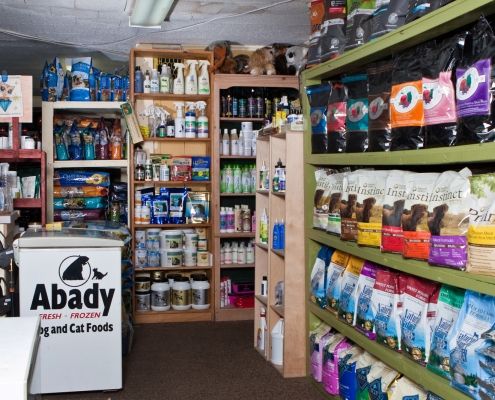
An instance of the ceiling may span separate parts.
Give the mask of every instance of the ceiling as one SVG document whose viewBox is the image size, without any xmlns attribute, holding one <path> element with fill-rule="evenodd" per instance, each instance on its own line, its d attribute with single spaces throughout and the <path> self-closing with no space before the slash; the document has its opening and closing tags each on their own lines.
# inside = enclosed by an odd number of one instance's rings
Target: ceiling
<svg viewBox="0 0 495 400">
<path fill-rule="evenodd" d="M 39 95 L 38 82 L 45 60 L 52 61 L 57 55 L 63 63 L 65 58 L 88 56 L 93 56 L 93 65 L 106 72 L 111 72 L 125 64 L 127 69 L 128 55 L 131 48 L 139 44 L 153 44 L 199 45 L 203 47 L 216 40 L 226 40 L 246 46 L 262 46 L 277 42 L 300 44 L 308 40 L 309 32 L 309 9 L 307 0 L 255 0 L 251 1 L 229 0 L 204 1 L 177 0 L 168 21 L 162 23 L 161 29 L 134 28 L 129 26 L 129 18 L 134 4 L 134 0 L 1 0 L 0 45 L 2 56 L 0 60 L 0 71 L 5 70 L 10 74 L 33 75 L 35 95 Z"/>
</svg>

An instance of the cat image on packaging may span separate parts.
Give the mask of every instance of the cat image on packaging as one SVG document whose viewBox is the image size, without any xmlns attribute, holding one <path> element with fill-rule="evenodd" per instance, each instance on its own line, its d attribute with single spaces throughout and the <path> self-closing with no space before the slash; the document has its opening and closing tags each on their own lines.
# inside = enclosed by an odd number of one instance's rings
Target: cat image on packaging
<svg viewBox="0 0 495 400">
<path fill-rule="evenodd" d="M 366 260 L 362 269 L 359 277 L 356 295 L 357 299 L 356 306 L 356 319 L 355 328 L 360 332 L 369 337 L 369 339 L 374 340 L 376 336 L 375 331 L 375 318 L 373 313 L 373 309 L 371 305 L 371 298 L 376 278 L 377 269 L 383 269 L 383 267 Z"/>
<path fill-rule="evenodd" d="M 327 270 L 326 289 L 326 309 L 332 313 L 337 314 L 339 307 L 341 284 L 341 280 L 346 266 L 350 256 L 349 254 L 336 249 L 332 255 L 330 263 Z"/>
<path fill-rule="evenodd" d="M 310 368 L 310 372 L 314 379 L 318 382 L 322 382 L 323 351 L 323 337 L 327 335 L 333 336 L 334 335 L 329 333 L 332 328 L 323 321 L 317 328 L 309 332 L 309 348 Z"/>
<path fill-rule="evenodd" d="M 341 287 L 338 314 L 338 318 L 350 325 L 355 325 L 356 300 L 356 296 L 358 280 L 365 261 L 364 259 L 351 255 L 347 263 L 346 268 L 343 274 L 341 282 Z"/>
</svg>

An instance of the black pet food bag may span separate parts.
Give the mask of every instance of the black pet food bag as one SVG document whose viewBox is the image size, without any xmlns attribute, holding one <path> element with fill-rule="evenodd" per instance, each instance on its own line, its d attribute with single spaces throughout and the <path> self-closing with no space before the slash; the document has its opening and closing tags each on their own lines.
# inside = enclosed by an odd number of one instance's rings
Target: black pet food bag
<svg viewBox="0 0 495 400">
<path fill-rule="evenodd" d="M 358 75 L 346 76 L 342 78 L 342 83 L 344 83 L 347 89 L 348 98 L 346 108 L 346 153 L 366 152 L 368 148 L 368 83 L 366 74 L 360 74 Z"/>
<path fill-rule="evenodd" d="M 409 4 L 409 0 L 393 0 L 389 1 L 382 1 L 379 5 L 377 1 L 377 7 L 374 13 L 373 17 L 371 37 L 372 41 L 378 38 L 403 26 L 405 22 Z"/>
<path fill-rule="evenodd" d="M 346 0 L 325 0 L 325 18 L 323 23 L 320 41 L 321 41 L 321 62 L 327 61 L 336 57 L 344 52 L 346 40 Z"/>
<path fill-rule="evenodd" d="M 312 154 L 323 154 L 327 152 L 327 133 L 326 112 L 328 103 L 332 88 L 329 82 L 317 85 L 313 85 L 306 87 L 306 92 L 310 106 L 311 138 Z"/>
<path fill-rule="evenodd" d="M 346 114 L 347 90 L 341 82 L 333 84 L 328 106 L 327 109 L 327 128 L 328 144 L 327 153 L 342 153 L 346 152 Z"/>
</svg>

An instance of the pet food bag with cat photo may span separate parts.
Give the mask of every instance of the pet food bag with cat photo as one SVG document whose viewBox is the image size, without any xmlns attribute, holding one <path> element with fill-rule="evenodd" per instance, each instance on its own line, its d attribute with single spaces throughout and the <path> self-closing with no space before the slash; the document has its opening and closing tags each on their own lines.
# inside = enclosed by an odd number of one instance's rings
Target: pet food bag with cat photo
<svg viewBox="0 0 495 400">
<path fill-rule="evenodd" d="M 368 380 L 368 376 L 373 366 L 381 362 L 377 358 L 370 354 L 366 351 L 365 351 L 358 360 L 356 366 L 357 389 L 357 393 L 356 400 L 369 400 L 368 389 L 369 382 Z"/>
<path fill-rule="evenodd" d="M 399 298 L 399 291 L 398 282 L 399 274 L 395 272 L 386 270 L 377 270 L 375 283 L 373 289 L 371 300 L 372 313 L 374 317 L 373 323 L 375 327 L 376 335 L 376 341 L 381 344 L 396 351 L 400 351 L 400 321 Z"/>
<path fill-rule="evenodd" d="M 468 233 L 468 258 L 466 268 L 466 272 L 483 275 L 495 275 L 495 173 L 488 173 L 473 176 L 469 178 L 471 186 L 471 196 L 470 211 Z"/>
<path fill-rule="evenodd" d="M 377 269 L 383 269 L 385 268 L 369 261 L 365 261 L 358 280 L 356 296 L 357 300 L 356 305 L 356 319 L 355 328 L 360 332 L 367 336 L 369 339 L 374 340 L 376 336 L 375 332 L 373 308 L 371 306 L 371 298 L 376 278 Z"/>
<path fill-rule="evenodd" d="M 339 393 L 342 400 L 352 400 L 356 399 L 357 391 L 357 387 L 356 366 L 357 362 L 364 352 L 362 348 L 356 345 L 354 345 L 346 349 L 341 349 L 338 351 L 339 389 Z"/>
<path fill-rule="evenodd" d="M 332 313 L 337 314 L 339 306 L 341 287 L 341 282 L 343 277 L 343 273 L 350 257 L 350 254 L 344 252 L 336 249 L 332 254 L 330 263 L 327 270 L 326 289 L 326 309 Z"/>
<path fill-rule="evenodd" d="M 437 178 L 441 175 L 438 173 L 417 173 L 406 175 L 406 197 L 402 219 L 402 227 L 404 236 L 403 255 L 404 258 L 410 258 L 422 260 L 428 260 L 431 235 L 427 223 L 430 200 L 435 189 L 435 185 Z"/>
<path fill-rule="evenodd" d="M 397 170 L 392 170 L 387 174 L 384 196 L 382 214 L 381 243 L 381 251 L 402 254 L 403 250 L 403 232 L 401 222 L 406 196 L 406 183 L 405 176 L 409 172 Z"/>
<path fill-rule="evenodd" d="M 383 204 L 386 185 L 386 181 L 389 171 L 387 170 L 377 170 L 375 171 L 363 171 L 359 172 L 358 177 L 357 202 L 355 211 L 357 224 L 357 241 L 359 245 L 379 248 L 381 241 L 382 217 Z"/>
<path fill-rule="evenodd" d="M 340 209 L 342 197 L 343 189 L 343 184 L 344 172 L 342 173 L 333 174 L 327 176 L 327 180 L 330 188 L 330 198 L 328 210 L 328 218 L 326 232 L 332 234 L 340 236 L 341 230 L 341 220 Z"/>
<path fill-rule="evenodd" d="M 372 366 L 370 373 L 368 375 L 369 384 L 368 388 L 369 400 L 376 400 L 389 399 L 394 389 L 394 385 L 399 376 L 400 376 L 398 372 L 393 369 L 389 366 L 383 363 L 378 363 Z"/>
<path fill-rule="evenodd" d="M 331 338 L 335 335 L 329 333 L 332 329 L 329 325 L 324 322 L 322 322 L 317 328 L 309 332 L 309 350 L 310 368 L 310 372 L 314 379 L 318 382 L 322 381 L 323 350 L 323 337 L 328 334 Z"/>
<path fill-rule="evenodd" d="M 356 297 L 358 280 L 365 261 L 364 259 L 351 255 L 347 263 L 346 268 L 343 274 L 341 282 L 340 297 L 338 311 L 338 317 L 346 323 L 352 326 L 355 324 L 356 314 Z"/>
<path fill-rule="evenodd" d="M 437 178 L 434 191 L 431 197 L 429 207 L 430 212 L 427 220 L 427 224 L 431 235 L 428 261 L 430 265 L 440 265 L 465 270 L 467 261 L 467 235 L 469 220 L 471 196 L 469 177 L 473 176 L 467 167 L 459 172 L 451 171 L 445 171 Z"/>
<path fill-rule="evenodd" d="M 334 249 L 327 246 L 322 246 L 318 253 L 317 257 L 314 264 L 311 274 L 310 287 L 310 300 L 321 308 L 325 308 L 326 302 L 326 294 L 325 290 L 326 286 L 326 272 L 330 262 Z"/>
<path fill-rule="evenodd" d="M 362 170 L 358 170 L 351 172 L 344 173 L 343 186 L 343 194 L 340 207 L 341 221 L 341 230 L 340 239 L 346 241 L 357 241 L 357 223 L 356 216 L 358 180 L 359 172 Z"/>
<path fill-rule="evenodd" d="M 320 169 L 315 171 L 316 187 L 314 197 L 314 205 L 313 224 L 313 228 L 318 229 L 326 230 L 328 221 L 329 206 L 330 200 L 330 183 L 328 177 L 328 171 L 324 169 Z"/>
<path fill-rule="evenodd" d="M 91 57 L 84 57 L 80 58 L 72 58 L 72 72 L 70 96 L 70 101 L 90 101 L 89 80 L 89 74 L 91 69 L 92 61 Z"/>
<path fill-rule="evenodd" d="M 339 394 L 338 352 L 338 350 L 350 348 L 352 346 L 347 341 L 346 337 L 339 333 L 334 334 L 327 334 L 323 339 L 323 357 L 322 378 L 323 386 L 328 393 L 335 395 Z"/>
<path fill-rule="evenodd" d="M 401 347 L 402 353 L 417 362 L 424 364 L 428 361 L 428 357 L 430 353 L 431 336 L 432 328 L 435 320 L 440 284 L 429 280 L 410 275 L 407 278 L 402 307 L 401 325 Z"/>
<path fill-rule="evenodd" d="M 450 347 L 447 339 L 451 333 L 458 319 L 459 313 L 464 301 L 465 289 L 454 287 L 449 285 L 443 284 L 440 290 L 439 295 L 435 320 L 433 327 L 431 344 L 427 367 L 431 371 L 445 378 L 450 380 L 450 366 L 449 362 L 450 352 Z"/>
<path fill-rule="evenodd" d="M 402 376 L 397 382 L 390 398 L 390 400 L 427 400 L 427 393 L 425 389 L 416 383 L 404 376 Z"/>
</svg>

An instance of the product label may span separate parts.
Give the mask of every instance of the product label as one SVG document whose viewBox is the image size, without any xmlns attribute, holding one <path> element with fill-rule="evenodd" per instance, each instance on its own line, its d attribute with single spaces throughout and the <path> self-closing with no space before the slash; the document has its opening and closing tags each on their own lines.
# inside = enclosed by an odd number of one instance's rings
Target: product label
<svg viewBox="0 0 495 400">
<path fill-rule="evenodd" d="M 360 246 L 361 245 L 375 247 L 380 247 L 381 242 L 381 238 L 382 224 L 380 223 L 371 223 L 357 222 L 357 232 L 358 238 L 357 240 Z"/>
<path fill-rule="evenodd" d="M 390 98 L 390 93 L 383 93 L 380 95 L 372 95 L 368 96 L 369 106 L 368 110 L 369 120 L 369 129 L 372 130 L 386 129 L 390 128 L 390 110 L 389 106 Z"/>
<path fill-rule="evenodd" d="M 151 305 L 155 307 L 162 307 L 169 306 L 170 304 L 170 290 L 162 290 L 158 291 L 154 289 L 151 293 Z"/>
<path fill-rule="evenodd" d="M 465 269 L 467 261 L 467 238 L 463 236 L 436 236 L 432 235 L 430 239 L 430 251 L 428 260 L 430 264 L 436 264 L 448 266 L 456 268 Z"/>
<path fill-rule="evenodd" d="M 190 289 L 188 290 L 174 290 L 176 289 L 172 290 L 172 304 L 176 306 L 186 306 L 191 304 L 190 298 L 191 293 Z"/>
<path fill-rule="evenodd" d="M 412 126 L 424 126 L 424 112 L 422 90 L 422 81 L 420 80 L 394 85 L 392 87 L 390 102 L 391 106 L 391 126 L 394 128 Z"/>
<path fill-rule="evenodd" d="M 330 132 L 337 131 L 341 131 L 345 128 L 346 114 L 346 102 L 336 102 L 338 103 L 329 104 L 327 110 L 327 131 Z"/>
<path fill-rule="evenodd" d="M 355 218 L 341 218 L 341 240 L 352 241 L 357 241 L 358 230 L 357 229 L 357 222 Z"/>
<path fill-rule="evenodd" d="M 311 108 L 310 113 L 310 117 L 312 134 L 322 133 L 326 133 L 326 107 L 314 107 L 316 108 Z"/>
<path fill-rule="evenodd" d="M 347 102 L 347 115 L 346 126 L 348 131 L 364 131 L 368 130 L 368 98 L 362 99 L 349 99 Z"/>
<path fill-rule="evenodd" d="M 429 251 L 430 243 L 430 232 L 404 231 L 404 241 L 403 254 L 404 258 L 411 258 L 423 260 L 428 260 Z"/>
<path fill-rule="evenodd" d="M 150 310 L 150 293 L 143 294 L 137 293 L 136 294 L 136 311 L 141 312 Z"/>
<path fill-rule="evenodd" d="M 426 125 L 456 122 L 457 118 L 454 89 L 451 79 L 451 71 L 446 72 L 441 72 L 439 78 L 434 80 L 423 78 L 423 99 Z"/>
<path fill-rule="evenodd" d="M 491 63 L 490 59 L 485 59 L 477 62 L 467 69 L 458 68 L 456 71 L 456 86 L 457 108 L 457 113 L 459 117 L 488 114 L 490 111 L 490 95 L 489 88 L 491 68 Z"/>
<path fill-rule="evenodd" d="M 192 289 L 192 304 L 197 305 L 208 305 L 209 303 L 210 293 L 210 289 Z"/>
</svg>

